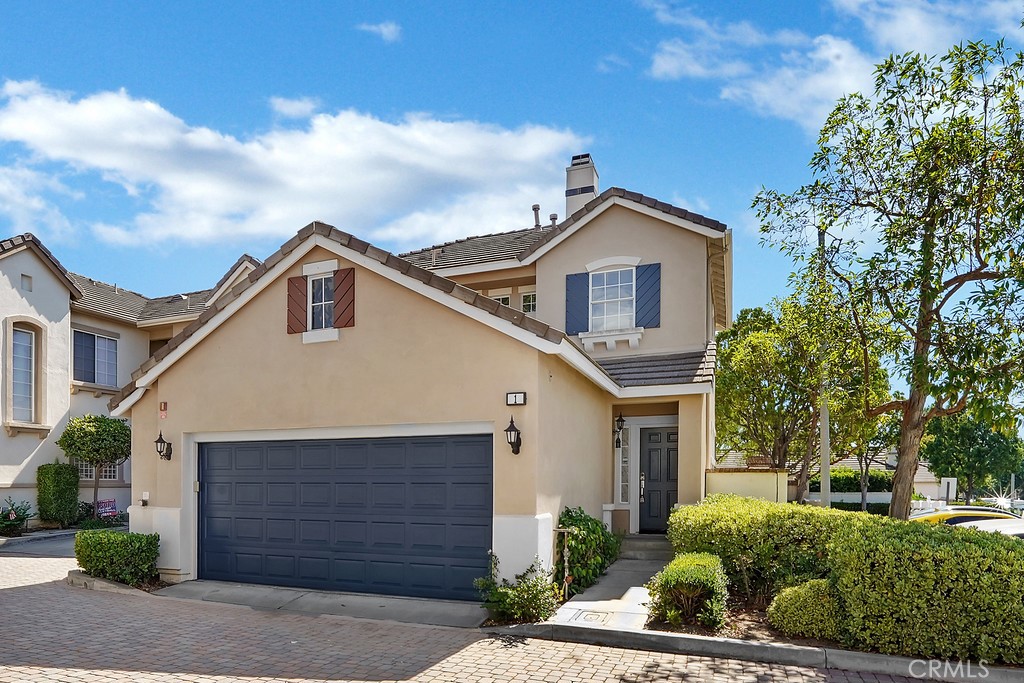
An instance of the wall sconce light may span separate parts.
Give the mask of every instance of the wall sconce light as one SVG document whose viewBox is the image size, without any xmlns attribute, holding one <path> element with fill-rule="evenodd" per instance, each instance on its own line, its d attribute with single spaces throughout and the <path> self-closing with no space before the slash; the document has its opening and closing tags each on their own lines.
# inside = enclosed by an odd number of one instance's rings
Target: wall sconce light
<svg viewBox="0 0 1024 683">
<path fill-rule="evenodd" d="M 619 416 L 615 420 L 614 432 L 615 434 L 615 447 L 620 449 L 621 445 L 621 433 L 625 425 L 625 421 L 620 411 Z"/>
<path fill-rule="evenodd" d="M 507 441 L 511 448 L 514 455 L 518 455 L 520 451 L 522 440 L 520 431 L 515 425 L 513 417 L 510 415 L 510 422 L 508 427 L 504 430 L 505 432 Z"/>
<path fill-rule="evenodd" d="M 172 444 L 166 441 L 162 436 L 162 430 L 155 441 L 156 451 L 161 459 L 170 460 L 172 453 Z"/>
</svg>

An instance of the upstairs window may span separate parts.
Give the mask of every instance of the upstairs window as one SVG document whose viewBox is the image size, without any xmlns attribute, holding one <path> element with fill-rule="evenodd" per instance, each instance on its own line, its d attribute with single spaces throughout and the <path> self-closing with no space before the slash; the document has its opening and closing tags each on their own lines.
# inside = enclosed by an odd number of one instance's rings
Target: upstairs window
<svg viewBox="0 0 1024 683">
<path fill-rule="evenodd" d="M 12 329 L 12 416 L 14 421 L 26 423 L 36 423 L 36 416 L 37 375 L 36 368 L 36 333 L 27 329 L 16 327 Z"/>
<path fill-rule="evenodd" d="M 117 386 L 117 340 L 97 334 L 75 330 L 73 345 L 73 380 L 113 387 Z"/>
<path fill-rule="evenodd" d="M 325 276 L 308 278 L 309 296 L 308 329 L 313 330 L 325 329 L 334 327 L 334 280 L 333 273 Z"/>
<path fill-rule="evenodd" d="M 510 306 L 511 299 L 509 295 L 503 295 L 499 296 L 491 297 L 492 299 L 505 306 Z"/>
<path fill-rule="evenodd" d="M 630 329 L 635 327 L 634 313 L 635 309 L 634 268 L 618 270 L 590 273 L 590 332 L 596 332 Z"/>
<path fill-rule="evenodd" d="M 531 314 L 536 312 L 537 296 L 535 292 L 522 294 L 522 311 L 525 313 Z"/>
</svg>

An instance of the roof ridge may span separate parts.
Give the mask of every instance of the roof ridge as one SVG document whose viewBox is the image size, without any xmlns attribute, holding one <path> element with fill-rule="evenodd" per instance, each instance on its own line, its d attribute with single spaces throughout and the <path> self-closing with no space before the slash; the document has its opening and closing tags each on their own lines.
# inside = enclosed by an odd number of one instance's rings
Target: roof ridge
<svg viewBox="0 0 1024 683">
<path fill-rule="evenodd" d="M 119 292 L 130 294 L 149 300 L 151 299 L 145 295 L 117 284 L 115 283 L 111 284 L 82 274 L 69 271 L 69 274 L 76 278 L 80 278 L 97 285 L 101 285 L 115 289 Z"/>
<path fill-rule="evenodd" d="M 435 249 L 443 248 L 447 246 L 464 243 L 471 240 L 507 235 L 520 232 L 542 231 L 551 227 L 551 226 L 531 226 L 530 227 L 479 235 L 472 235 L 442 243 L 429 246 L 397 254 L 397 256 L 402 257 L 425 253 L 429 252 Z"/>
</svg>

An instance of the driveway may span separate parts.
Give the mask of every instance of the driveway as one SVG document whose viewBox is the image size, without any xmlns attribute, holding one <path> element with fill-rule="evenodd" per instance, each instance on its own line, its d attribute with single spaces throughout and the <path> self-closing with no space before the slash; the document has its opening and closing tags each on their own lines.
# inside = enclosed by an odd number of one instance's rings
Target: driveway
<svg viewBox="0 0 1024 683">
<path fill-rule="evenodd" d="M 676 655 L 528 639 L 498 639 L 474 630 L 257 610 L 233 605 L 140 595 L 124 595 L 72 588 L 63 581 L 68 571 L 77 567 L 70 555 L 71 540 L 42 541 L 0 549 L 0 605 L 3 613 L 4 647 L 0 649 L 0 683 L 107 681 L 183 682 L 267 681 L 297 683 L 308 681 L 508 681 L 548 683 L 559 681 L 608 681 L 817 682 L 904 681 L 888 677 Z"/>
</svg>

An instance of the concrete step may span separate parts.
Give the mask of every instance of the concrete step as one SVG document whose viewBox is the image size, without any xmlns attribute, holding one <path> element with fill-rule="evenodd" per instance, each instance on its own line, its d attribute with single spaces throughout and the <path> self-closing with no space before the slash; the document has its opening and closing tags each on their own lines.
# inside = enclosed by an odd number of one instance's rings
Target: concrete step
<svg viewBox="0 0 1024 683">
<path fill-rule="evenodd" d="M 620 553 L 620 559 L 670 561 L 674 556 L 671 545 L 664 535 L 628 535 L 623 540 Z"/>
</svg>

